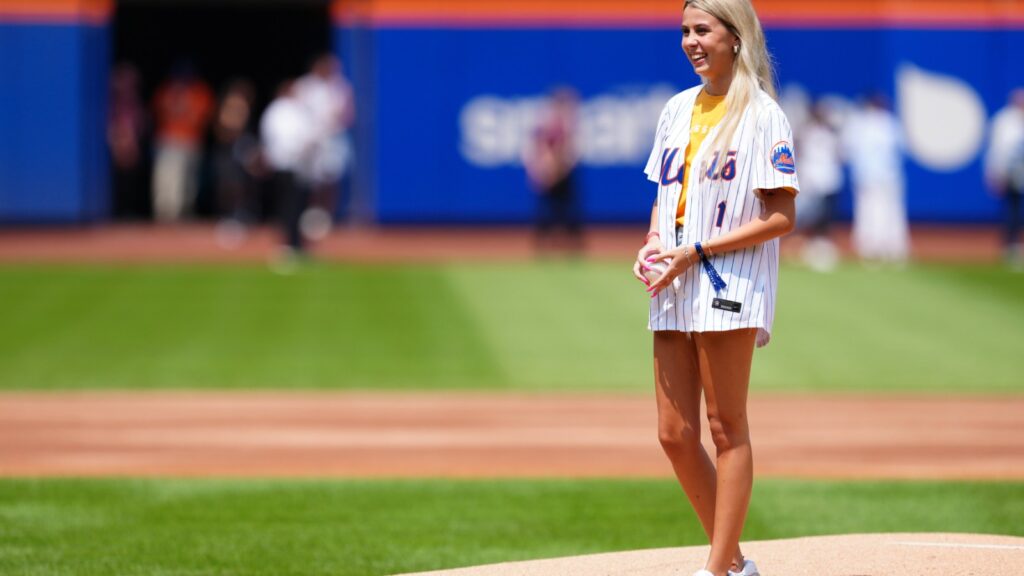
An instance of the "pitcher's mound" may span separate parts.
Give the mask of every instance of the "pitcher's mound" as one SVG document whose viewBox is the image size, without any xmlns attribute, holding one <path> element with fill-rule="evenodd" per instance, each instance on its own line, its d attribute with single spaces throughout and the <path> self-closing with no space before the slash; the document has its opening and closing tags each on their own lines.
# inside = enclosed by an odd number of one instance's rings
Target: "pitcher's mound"
<svg viewBox="0 0 1024 576">
<path fill-rule="evenodd" d="M 747 542 L 743 544 L 744 554 L 756 561 L 763 576 L 985 576 L 991 574 L 1024 574 L 1024 538 L 967 534 L 873 534 L 813 537 L 782 540 Z M 447 576 L 689 576 L 704 565 L 708 549 L 707 545 L 683 548 L 656 549 L 487 565 L 467 568 L 422 573 L 418 575 Z"/>
</svg>

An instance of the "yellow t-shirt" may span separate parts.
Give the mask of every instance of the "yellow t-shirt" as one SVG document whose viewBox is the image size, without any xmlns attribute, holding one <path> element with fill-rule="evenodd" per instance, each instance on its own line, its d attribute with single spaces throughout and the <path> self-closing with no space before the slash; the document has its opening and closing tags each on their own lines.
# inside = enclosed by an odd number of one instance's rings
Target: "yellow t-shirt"
<svg viewBox="0 0 1024 576">
<path fill-rule="evenodd" d="M 712 96 L 702 89 L 696 99 L 691 118 L 690 139 L 685 153 L 684 175 L 680 197 L 676 215 L 677 225 L 683 226 L 686 206 L 686 198 L 690 169 L 701 146 L 706 136 L 722 119 L 726 113 L 725 96 Z"/>
</svg>

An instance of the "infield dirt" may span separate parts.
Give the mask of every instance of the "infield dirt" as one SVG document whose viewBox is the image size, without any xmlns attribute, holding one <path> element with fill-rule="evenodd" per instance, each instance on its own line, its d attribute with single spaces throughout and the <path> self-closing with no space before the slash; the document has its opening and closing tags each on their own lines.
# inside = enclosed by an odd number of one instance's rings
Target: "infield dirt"
<svg viewBox="0 0 1024 576">
<path fill-rule="evenodd" d="M 98 227 L 8 228 L 0 230 L 0 263 L 131 263 L 260 262 L 273 257 L 279 239 L 276 231 L 266 227 L 253 228 L 242 238 L 228 245 L 219 240 L 214 225 L 200 223 L 175 226 L 127 224 Z M 367 262 L 520 261 L 536 257 L 532 232 L 526 227 L 442 227 L 398 228 L 347 227 L 336 230 L 312 249 L 313 257 L 325 261 Z M 919 225 L 912 228 L 912 256 L 917 261 L 969 262 L 998 262 L 1001 254 L 1000 231 L 995 227 L 948 227 Z M 645 227 L 637 226 L 593 227 L 586 231 L 584 257 L 620 261 L 628 268 L 641 244 Z M 832 236 L 844 256 L 851 256 L 850 230 L 840 225 Z M 785 238 L 782 245 L 784 254 L 796 250 L 799 238 Z"/>
<path fill-rule="evenodd" d="M 2 393 L 0 402 L 0 475 L 131 476 L 560 477 L 664 477 L 672 474 L 658 444 L 653 396 L 612 394 L 409 393 L 329 393 L 89 392 L 85 393 Z M 758 476 L 848 478 L 1024 479 L 1024 397 L 921 397 L 753 395 L 749 410 L 755 445 L 755 465 Z"/>
</svg>

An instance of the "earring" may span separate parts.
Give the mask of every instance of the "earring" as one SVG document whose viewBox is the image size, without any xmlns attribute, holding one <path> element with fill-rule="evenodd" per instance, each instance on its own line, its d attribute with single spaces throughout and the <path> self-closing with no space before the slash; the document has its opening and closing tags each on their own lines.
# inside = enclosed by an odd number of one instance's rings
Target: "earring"
<svg viewBox="0 0 1024 576">
<path fill-rule="evenodd" d="M 734 45 L 734 54 L 738 54 L 740 49 L 740 46 L 738 45 Z"/>
</svg>

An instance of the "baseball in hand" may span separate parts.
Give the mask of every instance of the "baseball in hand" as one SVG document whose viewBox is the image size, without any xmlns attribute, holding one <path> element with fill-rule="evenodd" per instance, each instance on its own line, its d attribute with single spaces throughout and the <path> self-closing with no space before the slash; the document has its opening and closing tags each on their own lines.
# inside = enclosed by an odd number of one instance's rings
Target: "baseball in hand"
<svg viewBox="0 0 1024 576">
<path fill-rule="evenodd" d="M 643 270 L 643 274 L 650 284 L 658 279 L 664 273 L 668 266 L 664 261 L 658 261 L 653 263 L 649 263 L 647 268 Z"/>
</svg>

